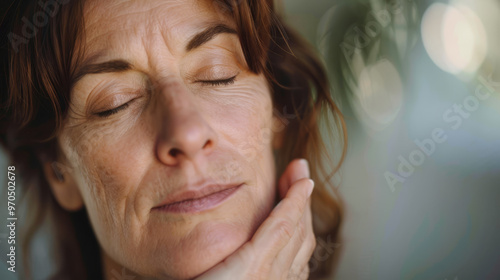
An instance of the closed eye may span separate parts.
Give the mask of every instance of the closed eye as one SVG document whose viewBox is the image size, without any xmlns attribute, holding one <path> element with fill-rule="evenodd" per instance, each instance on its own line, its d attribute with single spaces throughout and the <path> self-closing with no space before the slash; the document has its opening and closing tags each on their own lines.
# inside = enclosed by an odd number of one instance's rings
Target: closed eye
<svg viewBox="0 0 500 280">
<path fill-rule="evenodd" d="M 96 115 L 103 118 L 108 117 L 119 112 L 120 111 L 125 109 L 129 106 L 129 102 L 126 103 L 118 107 L 108 110 L 96 113 Z"/>
<path fill-rule="evenodd" d="M 215 86 L 224 86 L 234 84 L 237 75 L 234 76 L 226 79 L 206 80 L 200 80 L 196 82 L 198 82 L 204 85 Z M 117 107 L 112 109 L 96 113 L 94 114 L 99 117 L 104 118 L 108 117 L 128 108 L 131 102 L 135 100 L 136 99 L 132 99 L 132 100 Z"/>
<path fill-rule="evenodd" d="M 234 84 L 235 80 L 237 75 L 234 76 L 226 79 L 208 80 L 201 80 L 197 81 L 204 85 L 215 86 L 222 86 Z"/>
<path fill-rule="evenodd" d="M 100 112 L 95 113 L 98 117 L 105 118 L 115 114 L 119 112 L 128 108 L 131 103 L 137 99 L 138 98 L 135 98 L 115 108 Z"/>
</svg>

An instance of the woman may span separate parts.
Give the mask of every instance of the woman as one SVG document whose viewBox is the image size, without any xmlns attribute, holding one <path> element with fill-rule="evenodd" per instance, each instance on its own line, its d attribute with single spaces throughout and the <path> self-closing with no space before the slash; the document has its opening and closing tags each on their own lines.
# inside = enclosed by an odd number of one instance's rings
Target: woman
<svg viewBox="0 0 500 280">
<path fill-rule="evenodd" d="M 113 279 L 124 271 L 135 279 L 301 279 L 326 276 L 330 271 L 333 254 L 324 257 L 309 271 L 308 262 L 313 254 L 316 238 L 335 240 L 342 212 L 339 199 L 332 195 L 329 180 L 339 166 L 331 165 L 319 128 L 321 117 L 329 121 L 328 128 L 337 127 L 341 140 L 345 140 L 344 123 L 331 97 L 325 71 L 306 44 L 278 19 L 271 1 L 259 0 L 238 1 L 162 0 L 134 1 L 26 1 L 9 13 L 3 26 L 8 54 L 3 60 L 7 72 L 4 81 L 9 92 L 1 97 L 7 112 L 2 121 L 2 140 L 25 187 L 31 186 L 26 198 L 40 203 L 26 237 L 29 241 L 46 213 L 55 217 L 55 232 L 61 269 L 57 279 Z"/>
</svg>

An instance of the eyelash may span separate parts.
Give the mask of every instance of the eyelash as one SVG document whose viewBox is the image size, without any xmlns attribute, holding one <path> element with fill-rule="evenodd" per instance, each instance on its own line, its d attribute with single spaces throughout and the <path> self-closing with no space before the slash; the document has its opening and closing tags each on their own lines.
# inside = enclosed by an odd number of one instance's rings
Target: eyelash
<svg viewBox="0 0 500 280">
<path fill-rule="evenodd" d="M 129 105 L 130 101 L 113 109 L 108 110 L 101 112 L 95 114 L 100 117 L 105 118 L 117 113 L 122 110 L 126 109 Z"/>
<path fill-rule="evenodd" d="M 224 86 L 234 84 L 237 75 L 234 76 L 226 79 L 212 80 L 200 80 L 199 82 L 205 85 L 214 86 Z M 101 112 L 96 113 L 96 115 L 102 118 L 106 118 L 119 112 L 129 107 L 129 105 L 132 100 L 128 102 L 115 108 Z"/>
<path fill-rule="evenodd" d="M 200 80 L 199 82 L 205 85 L 214 86 L 224 86 L 234 84 L 235 80 L 237 75 L 234 76 L 226 79 L 212 80 Z"/>
</svg>

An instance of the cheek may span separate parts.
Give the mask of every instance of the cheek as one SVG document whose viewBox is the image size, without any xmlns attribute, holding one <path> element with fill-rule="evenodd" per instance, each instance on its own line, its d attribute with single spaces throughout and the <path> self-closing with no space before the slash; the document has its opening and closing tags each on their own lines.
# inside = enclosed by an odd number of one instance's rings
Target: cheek
<svg viewBox="0 0 500 280">
<path fill-rule="evenodd" d="M 121 239 L 132 234 L 127 229 L 137 228 L 138 221 L 131 219 L 125 219 L 125 216 L 137 216 L 132 215 L 136 209 L 130 201 L 136 195 L 133 186 L 137 185 L 137 176 L 146 166 L 140 163 L 143 148 L 138 140 L 138 134 L 134 132 L 134 123 L 129 120 L 117 125 L 111 126 L 107 124 L 98 125 L 91 128 L 83 127 L 72 130 L 73 134 L 63 139 L 67 139 L 64 151 L 75 167 L 74 177 L 78 185 L 94 230 L 101 244 L 105 244 L 112 234 L 114 239 Z"/>
<path fill-rule="evenodd" d="M 62 144 L 66 147 L 65 152 L 69 159 L 78 164 L 83 182 L 89 184 L 89 188 L 95 188 L 94 191 L 98 194 L 104 190 L 101 185 L 106 185 L 106 192 L 112 191 L 116 191 L 117 186 L 121 186 L 121 182 L 130 180 L 131 176 L 140 164 L 136 160 L 141 152 L 141 146 L 136 129 L 140 124 L 138 115 L 130 114 L 123 118 L 114 121 L 105 121 L 97 124 L 76 126 L 69 129 L 67 133 L 63 134 L 62 138 L 66 140 Z"/>
<path fill-rule="evenodd" d="M 275 125 L 271 95 L 267 82 L 263 76 L 256 76 L 248 79 L 243 85 L 227 89 L 217 102 L 212 103 L 214 107 L 214 118 L 211 122 L 217 129 L 219 136 L 227 141 L 232 148 L 239 154 L 239 159 L 246 162 L 241 166 L 250 172 L 255 180 L 254 199 L 253 203 L 257 208 L 268 209 L 261 214 L 267 214 L 269 207 L 273 202 L 275 197 L 276 185 L 275 162 L 272 147 L 272 140 L 274 135 Z"/>
<path fill-rule="evenodd" d="M 245 158 L 249 161 L 256 159 L 268 148 L 272 138 L 272 102 L 267 82 L 263 76 L 255 76 L 250 78 L 246 78 L 240 85 L 237 84 L 221 91 L 208 98 L 206 107 L 208 111 L 208 115 L 212 116 L 211 125 L 214 126 L 222 138 L 230 141 Z"/>
</svg>

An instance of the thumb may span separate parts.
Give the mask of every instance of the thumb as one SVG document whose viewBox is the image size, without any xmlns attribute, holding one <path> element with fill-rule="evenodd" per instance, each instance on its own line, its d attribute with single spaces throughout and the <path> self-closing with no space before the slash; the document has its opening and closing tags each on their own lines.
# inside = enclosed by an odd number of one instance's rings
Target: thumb
<svg viewBox="0 0 500 280">
<path fill-rule="evenodd" d="M 284 198 L 287 194 L 288 190 L 292 184 L 301 179 L 310 177 L 309 165 L 307 159 L 295 159 L 289 163 L 287 167 L 280 178 L 278 183 L 278 187 L 280 196 L 280 198 Z"/>
</svg>

